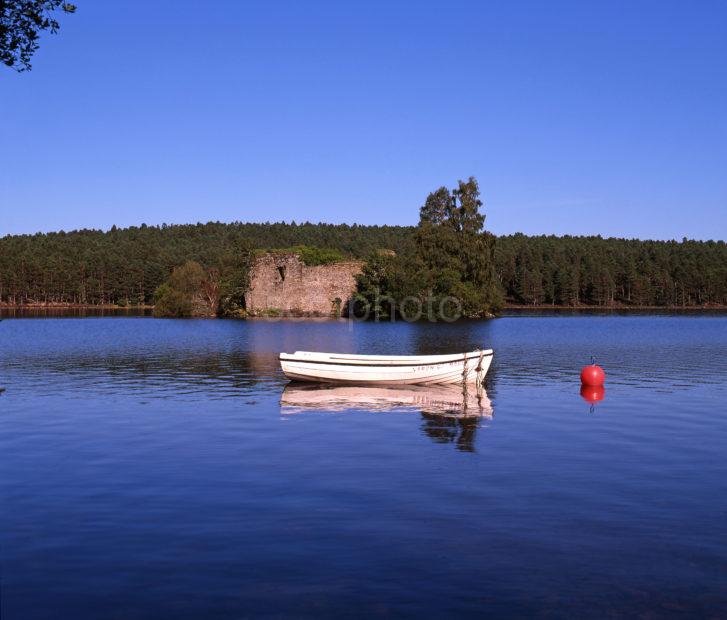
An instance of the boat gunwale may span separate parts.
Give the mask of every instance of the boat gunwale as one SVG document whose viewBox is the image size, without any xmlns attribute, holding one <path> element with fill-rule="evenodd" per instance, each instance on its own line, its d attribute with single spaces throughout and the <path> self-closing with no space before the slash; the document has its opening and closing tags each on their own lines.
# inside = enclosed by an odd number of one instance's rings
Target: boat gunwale
<svg viewBox="0 0 727 620">
<path fill-rule="evenodd" d="M 432 366 L 445 364 L 460 363 L 474 359 L 492 357 L 495 352 L 491 349 L 458 354 L 423 356 L 411 356 L 411 361 L 404 361 L 406 356 L 367 356 L 363 355 L 354 357 L 319 359 L 309 356 L 299 356 L 298 353 L 312 353 L 316 355 L 325 356 L 329 354 L 312 352 L 280 353 L 279 358 L 281 362 L 323 365 L 335 365 L 340 366 L 385 368 L 398 367 L 409 367 Z"/>
</svg>

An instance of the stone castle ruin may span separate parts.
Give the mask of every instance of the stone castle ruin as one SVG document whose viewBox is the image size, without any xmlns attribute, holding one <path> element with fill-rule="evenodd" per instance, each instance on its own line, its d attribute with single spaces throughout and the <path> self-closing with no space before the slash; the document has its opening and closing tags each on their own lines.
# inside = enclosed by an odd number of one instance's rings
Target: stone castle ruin
<svg viewBox="0 0 727 620">
<path fill-rule="evenodd" d="M 279 254 L 271 253 L 259 256 L 254 263 L 251 275 L 250 289 L 245 297 L 246 309 L 250 316 L 342 316 L 356 289 L 355 276 L 362 271 L 363 261 L 347 261 L 315 266 L 304 265 L 298 254 L 292 253 Z"/>
</svg>

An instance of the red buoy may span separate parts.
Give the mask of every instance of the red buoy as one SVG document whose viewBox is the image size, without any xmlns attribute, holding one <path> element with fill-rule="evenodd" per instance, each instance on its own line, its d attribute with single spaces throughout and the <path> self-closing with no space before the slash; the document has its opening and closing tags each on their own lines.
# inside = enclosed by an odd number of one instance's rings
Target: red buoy
<svg viewBox="0 0 727 620">
<path fill-rule="evenodd" d="M 582 368 L 581 375 L 581 384 L 587 386 L 603 386 L 605 379 L 605 373 L 601 367 L 595 364 L 595 360 L 592 359 L 592 363 L 589 365 Z"/>
</svg>

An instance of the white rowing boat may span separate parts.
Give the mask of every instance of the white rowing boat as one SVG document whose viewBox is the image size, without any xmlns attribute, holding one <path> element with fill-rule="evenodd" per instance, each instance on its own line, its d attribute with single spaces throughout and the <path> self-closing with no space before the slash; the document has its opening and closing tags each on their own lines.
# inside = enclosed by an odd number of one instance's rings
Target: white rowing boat
<svg viewBox="0 0 727 620">
<path fill-rule="evenodd" d="M 301 351 L 280 354 L 280 362 L 284 374 L 291 380 L 327 383 L 393 385 L 422 385 L 463 383 L 482 383 L 493 359 L 493 351 L 489 349 L 449 355 L 398 356 L 360 355 Z"/>
</svg>

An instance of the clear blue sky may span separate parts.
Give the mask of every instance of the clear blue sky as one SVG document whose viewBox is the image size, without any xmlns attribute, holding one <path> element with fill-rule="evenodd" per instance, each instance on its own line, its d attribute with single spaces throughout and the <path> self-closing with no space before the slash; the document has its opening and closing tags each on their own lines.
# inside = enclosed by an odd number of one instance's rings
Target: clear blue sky
<svg viewBox="0 0 727 620">
<path fill-rule="evenodd" d="M 77 0 L 78 13 L 64 18 L 60 34 L 44 36 L 31 73 L 19 74 L 0 67 L 0 235 L 66 229 L 206 221 L 306 221 L 413 224 L 427 192 L 472 174 L 479 178 L 490 229 L 497 233 L 595 234 L 648 238 L 727 238 L 727 2 L 607 1 L 541 2 L 300 2 Z"/>
</svg>

